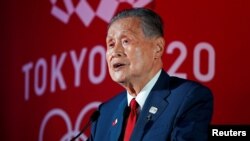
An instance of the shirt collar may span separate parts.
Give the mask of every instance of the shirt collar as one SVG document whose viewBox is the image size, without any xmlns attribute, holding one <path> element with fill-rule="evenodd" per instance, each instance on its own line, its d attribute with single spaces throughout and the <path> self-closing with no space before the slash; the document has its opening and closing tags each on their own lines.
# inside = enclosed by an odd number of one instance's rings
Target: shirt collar
<svg viewBox="0 0 250 141">
<path fill-rule="evenodd" d="M 135 98 L 140 107 L 140 109 L 142 109 L 147 97 L 148 97 L 149 94 L 151 90 L 155 84 L 158 79 L 160 75 L 162 70 L 159 70 L 155 76 L 150 80 L 138 94 L 136 97 L 131 96 L 128 92 L 127 90 L 127 95 L 128 105 L 128 107 L 130 103 L 133 98 Z"/>
</svg>

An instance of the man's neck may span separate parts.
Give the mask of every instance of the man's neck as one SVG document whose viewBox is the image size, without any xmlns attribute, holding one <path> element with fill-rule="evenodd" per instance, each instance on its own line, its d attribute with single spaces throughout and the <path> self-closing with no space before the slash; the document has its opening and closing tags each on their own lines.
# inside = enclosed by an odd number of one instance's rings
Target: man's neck
<svg viewBox="0 0 250 141">
<path fill-rule="evenodd" d="M 152 78 L 162 69 L 157 69 L 159 70 L 155 71 L 151 77 L 148 77 L 143 80 L 139 79 L 138 78 L 135 82 L 127 84 L 128 85 L 123 85 L 128 92 L 128 93 L 134 97 L 136 97 L 139 93 Z"/>
</svg>

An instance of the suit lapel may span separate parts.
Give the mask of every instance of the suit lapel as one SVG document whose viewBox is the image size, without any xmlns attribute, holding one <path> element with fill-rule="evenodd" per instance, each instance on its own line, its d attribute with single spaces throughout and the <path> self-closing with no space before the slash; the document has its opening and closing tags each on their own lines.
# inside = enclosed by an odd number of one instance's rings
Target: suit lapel
<svg viewBox="0 0 250 141">
<path fill-rule="evenodd" d="M 127 100 L 126 95 L 118 107 L 116 111 L 113 111 L 116 113 L 113 115 L 111 126 L 112 126 L 110 130 L 110 140 L 113 141 L 118 141 L 122 130 L 123 123 L 124 117 L 124 113 L 125 109 L 127 106 Z M 107 129 L 102 129 L 105 130 Z"/>
<path fill-rule="evenodd" d="M 140 114 L 135 127 L 132 135 L 131 138 L 132 141 L 137 140 L 141 140 L 143 136 L 147 131 L 149 129 L 148 126 L 151 126 L 152 123 L 157 120 L 157 119 L 162 113 L 165 109 L 167 107 L 168 103 L 166 100 L 170 92 L 168 89 L 169 88 L 168 84 L 169 78 L 167 74 L 163 71 L 162 72 L 158 80 L 153 88 L 150 93 L 148 97 Z M 151 111 L 149 110 L 152 109 Z"/>
</svg>

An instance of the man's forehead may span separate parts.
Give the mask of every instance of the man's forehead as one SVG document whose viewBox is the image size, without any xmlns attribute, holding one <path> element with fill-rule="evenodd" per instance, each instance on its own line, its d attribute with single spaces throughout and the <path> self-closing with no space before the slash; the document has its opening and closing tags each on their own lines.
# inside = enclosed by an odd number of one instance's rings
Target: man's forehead
<svg viewBox="0 0 250 141">
<path fill-rule="evenodd" d="M 107 38 L 112 38 L 116 36 L 121 36 L 132 35 L 137 34 L 139 33 L 134 30 L 130 29 L 125 29 L 123 30 L 116 30 L 108 32 L 106 39 Z"/>
<path fill-rule="evenodd" d="M 112 24 L 109 28 L 107 32 L 107 38 L 112 37 L 116 35 L 129 35 L 138 34 L 143 31 L 142 30 L 140 26 L 140 23 L 138 21 L 133 18 L 131 19 L 123 18 L 118 20 L 113 23 Z"/>
</svg>

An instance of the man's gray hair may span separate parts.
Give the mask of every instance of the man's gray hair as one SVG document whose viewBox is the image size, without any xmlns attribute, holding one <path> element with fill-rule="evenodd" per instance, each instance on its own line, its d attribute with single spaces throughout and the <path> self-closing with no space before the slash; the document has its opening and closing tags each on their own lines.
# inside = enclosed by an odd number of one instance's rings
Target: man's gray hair
<svg viewBox="0 0 250 141">
<path fill-rule="evenodd" d="M 123 18 L 134 17 L 138 18 L 141 22 L 142 25 L 141 25 L 144 35 L 148 37 L 156 37 L 154 36 L 160 37 L 158 36 L 163 37 L 164 35 L 163 26 L 163 22 L 161 17 L 158 14 L 151 10 L 146 8 L 133 8 L 131 9 L 126 9 L 120 12 L 112 18 L 108 26 L 108 28 L 116 21 Z"/>
</svg>

